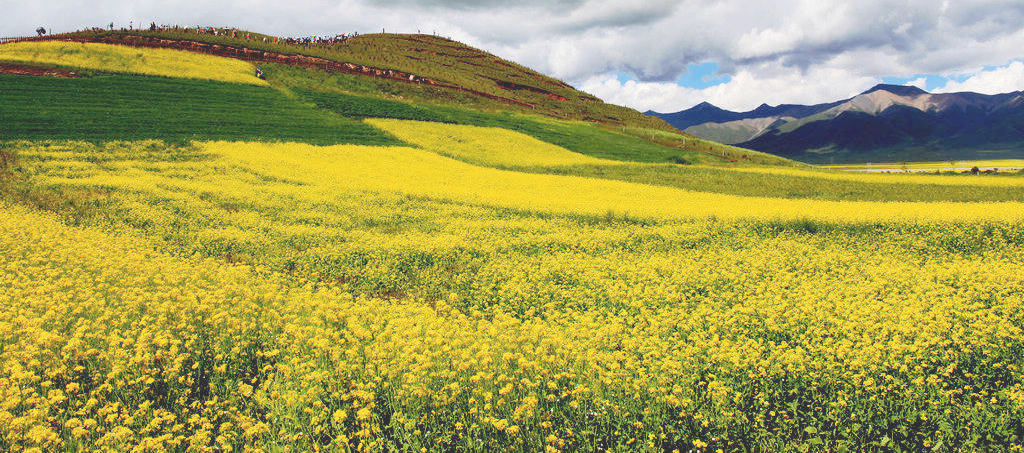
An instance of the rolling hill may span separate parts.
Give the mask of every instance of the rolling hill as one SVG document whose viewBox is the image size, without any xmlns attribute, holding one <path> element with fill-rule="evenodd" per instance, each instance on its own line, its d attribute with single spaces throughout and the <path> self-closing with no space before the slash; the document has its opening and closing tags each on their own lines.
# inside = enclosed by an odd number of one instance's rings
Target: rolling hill
<svg viewBox="0 0 1024 453">
<path fill-rule="evenodd" d="M 956 160 L 990 158 L 1016 158 L 1024 155 L 1024 92 L 989 95 L 969 93 L 932 94 L 915 87 L 882 84 L 849 99 L 811 106 L 785 105 L 774 107 L 763 106 L 748 112 L 728 112 L 705 103 L 691 109 L 671 114 L 648 112 L 693 135 L 808 162 L 880 162 Z"/>
<path fill-rule="evenodd" d="M 261 67 L 266 81 L 248 75 L 247 84 L 270 85 L 271 90 L 257 90 L 256 98 L 272 97 L 306 111 L 291 119 L 307 115 L 329 115 L 313 124 L 348 118 L 361 119 L 373 117 L 414 119 L 480 125 L 495 125 L 528 132 L 564 145 L 568 139 L 595 152 L 619 154 L 621 158 L 663 162 L 788 163 L 785 159 L 709 142 L 677 131 L 664 122 L 628 108 L 607 104 L 562 82 L 490 54 L 447 39 L 429 35 L 374 34 L 357 36 L 341 43 L 314 45 L 294 43 L 248 32 L 195 28 L 146 31 L 88 31 L 27 39 L 0 47 L 0 74 L 43 73 L 53 69 L 79 71 L 70 78 L 48 78 L 25 84 L 8 78 L 2 108 L 16 126 L 0 131 L 4 138 L 29 138 L 29 129 L 45 130 L 49 123 L 96 125 L 62 130 L 99 136 L 106 129 L 116 136 L 124 128 L 153 135 L 147 138 L 169 138 L 166 129 L 190 118 L 200 120 L 203 111 L 234 112 L 222 122 L 249 122 L 283 107 L 233 109 L 229 104 L 250 95 L 228 92 L 248 89 L 232 84 L 209 83 L 238 72 L 229 62 L 244 62 Z M 118 91 L 129 102 L 154 108 L 148 115 L 136 115 L 128 123 L 117 118 L 129 109 L 106 115 L 100 114 L 119 83 L 126 87 L 138 80 L 142 85 L 168 83 L 150 98 L 146 89 Z M 32 88 L 57 93 L 54 103 L 68 103 L 59 117 L 39 118 L 49 111 L 31 111 L 18 106 L 34 93 L 19 93 L 19 86 L 48 85 Z M 174 51 L 223 59 L 220 65 L 233 68 L 219 73 L 191 73 L 187 62 L 168 63 L 159 52 Z M 195 103 L 175 106 L 167 90 L 194 90 L 199 93 L 212 88 L 220 93 L 182 97 L 209 102 L 192 115 L 176 114 L 177 109 L 196 109 Z M 204 82 L 141 80 L 138 75 L 183 76 Z M 152 49 L 141 64 L 143 53 L 126 53 L 118 49 Z M 271 136 L 281 134 L 282 128 L 272 129 L 251 124 Z M 58 95 L 82 91 L 81 101 Z M 193 138 L 202 138 L 202 126 L 191 130 Z M 152 129 L 139 127 L 138 122 L 149 122 Z"/>
</svg>

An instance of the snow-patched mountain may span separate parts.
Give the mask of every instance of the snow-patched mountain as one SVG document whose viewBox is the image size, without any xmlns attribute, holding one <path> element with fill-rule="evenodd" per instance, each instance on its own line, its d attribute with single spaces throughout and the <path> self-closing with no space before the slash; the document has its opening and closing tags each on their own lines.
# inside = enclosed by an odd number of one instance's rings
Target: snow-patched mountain
<svg viewBox="0 0 1024 453">
<path fill-rule="evenodd" d="M 856 161 L 965 159 L 975 157 L 1024 157 L 1024 91 L 989 96 L 970 92 L 934 94 L 915 87 L 882 84 L 851 98 L 831 103 L 806 106 L 798 105 L 762 106 L 748 112 L 732 112 L 704 103 L 692 109 L 670 114 L 648 112 L 691 134 L 717 141 L 813 162 L 831 161 L 852 162 Z"/>
</svg>

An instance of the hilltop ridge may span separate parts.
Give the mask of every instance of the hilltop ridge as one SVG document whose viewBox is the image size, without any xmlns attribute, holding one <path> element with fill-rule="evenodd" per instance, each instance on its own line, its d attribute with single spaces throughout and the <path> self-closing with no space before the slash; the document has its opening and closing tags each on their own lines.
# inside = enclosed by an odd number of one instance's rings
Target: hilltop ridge
<svg viewBox="0 0 1024 453">
<path fill-rule="evenodd" d="M 256 62 L 312 68 L 333 72 L 365 75 L 406 85 L 418 85 L 432 88 L 430 97 L 439 97 L 476 107 L 519 111 L 565 119 L 599 123 L 614 126 L 631 126 L 670 130 L 670 125 L 629 108 L 606 103 L 565 83 L 508 60 L 450 39 L 433 35 L 378 33 L 357 35 L 344 40 L 322 43 L 300 41 L 241 30 L 201 27 L 197 28 L 158 28 L 154 30 L 107 30 L 95 29 L 34 38 L 28 40 L 64 40 L 179 49 L 234 57 Z M 398 94 L 409 95 L 404 88 L 390 88 Z"/>
</svg>

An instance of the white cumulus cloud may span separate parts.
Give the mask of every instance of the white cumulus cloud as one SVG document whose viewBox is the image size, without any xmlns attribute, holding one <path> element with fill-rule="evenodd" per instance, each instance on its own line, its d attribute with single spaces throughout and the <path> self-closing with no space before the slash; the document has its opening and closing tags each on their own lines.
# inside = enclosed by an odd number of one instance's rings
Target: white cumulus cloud
<svg viewBox="0 0 1024 453">
<path fill-rule="evenodd" d="M 757 0 L 527 0 L 512 2 L 493 0 L 314 0 L 291 2 L 268 0 L 175 0 L 50 0 L 44 1 L 0 0 L 0 36 L 27 35 L 40 25 L 59 31 L 109 24 L 147 24 L 151 21 L 192 25 L 226 25 L 289 36 L 357 31 L 438 32 L 591 90 L 613 102 L 675 111 L 705 100 L 733 107 L 769 103 L 824 102 L 860 90 L 868 80 L 917 74 L 945 74 L 1019 59 L 1024 48 L 1024 3 L 1020 0 L 779 0 L 768 2 Z M 671 86 L 692 63 L 717 62 L 723 74 L 733 78 L 724 86 L 695 91 Z M 988 93 L 1014 84 L 997 76 L 979 74 L 969 87 Z M 603 75 L 622 72 L 635 75 L 639 82 L 616 86 Z"/>
<path fill-rule="evenodd" d="M 762 103 L 773 105 L 788 103 L 812 104 L 851 97 L 881 82 L 878 78 L 867 76 L 858 76 L 844 69 L 826 66 L 811 68 L 804 72 L 788 69 L 777 63 L 765 63 L 739 70 L 728 82 L 701 89 L 683 87 L 671 82 L 642 82 L 633 80 L 621 82 L 612 74 L 597 76 L 589 79 L 581 85 L 582 89 L 610 102 L 625 105 L 643 111 L 671 112 L 706 101 L 725 109 L 743 111 L 755 108 Z"/>
<path fill-rule="evenodd" d="M 964 81 L 951 80 L 944 87 L 934 90 L 934 92 L 947 93 L 968 91 L 986 94 L 997 94 L 1024 90 L 1024 61 L 1014 61 L 1007 65 L 987 70 L 983 69 L 970 74 Z"/>
</svg>

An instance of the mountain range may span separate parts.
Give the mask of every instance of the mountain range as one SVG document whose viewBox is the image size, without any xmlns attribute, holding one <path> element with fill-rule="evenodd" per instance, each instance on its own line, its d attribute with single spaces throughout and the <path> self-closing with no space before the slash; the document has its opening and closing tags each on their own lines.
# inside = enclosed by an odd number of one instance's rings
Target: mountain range
<svg viewBox="0 0 1024 453">
<path fill-rule="evenodd" d="M 703 138 L 813 163 L 843 163 L 955 160 L 985 158 L 1024 158 L 1024 92 L 989 95 L 967 92 L 934 94 L 913 86 L 880 84 L 852 98 L 816 105 L 762 105 L 752 111 L 736 112 L 722 109 L 706 102 L 676 113 L 645 112 L 661 118 L 678 129 Z"/>
</svg>

